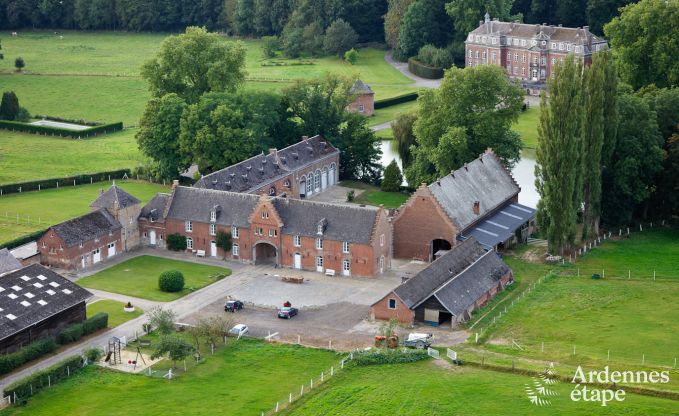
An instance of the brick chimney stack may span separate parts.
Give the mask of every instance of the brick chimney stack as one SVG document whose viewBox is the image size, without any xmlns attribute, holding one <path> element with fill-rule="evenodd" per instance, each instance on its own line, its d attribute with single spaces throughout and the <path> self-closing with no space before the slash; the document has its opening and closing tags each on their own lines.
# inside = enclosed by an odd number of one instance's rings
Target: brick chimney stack
<svg viewBox="0 0 679 416">
<path fill-rule="evenodd" d="M 480 213 L 480 201 L 475 201 L 473 205 L 473 211 L 475 215 L 479 215 Z"/>
</svg>

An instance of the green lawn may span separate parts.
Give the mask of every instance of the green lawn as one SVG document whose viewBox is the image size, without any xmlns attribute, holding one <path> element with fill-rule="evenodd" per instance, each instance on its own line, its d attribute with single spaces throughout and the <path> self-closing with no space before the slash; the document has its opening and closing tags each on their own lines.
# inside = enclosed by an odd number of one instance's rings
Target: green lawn
<svg viewBox="0 0 679 416">
<path fill-rule="evenodd" d="M 143 315 L 143 311 L 137 306 L 135 306 L 135 311 L 130 313 L 124 311 L 123 309 L 124 303 L 111 300 L 104 299 L 96 301 L 93 303 L 87 304 L 87 317 L 89 318 L 97 313 L 104 312 L 108 314 L 108 327 L 113 328 L 123 323 Z"/>
<path fill-rule="evenodd" d="M 381 191 L 378 187 L 360 182 L 352 181 L 343 181 L 340 185 L 350 188 L 364 190 L 364 192 L 356 196 L 353 203 L 378 206 L 383 204 L 385 208 L 397 208 L 403 204 L 408 199 L 410 195 L 406 193 L 398 192 L 387 192 Z"/>
<path fill-rule="evenodd" d="M 269 344 L 259 341 L 243 339 L 227 346 L 185 374 L 171 380 L 122 373 L 92 366 L 82 373 L 34 396 L 25 407 L 14 407 L 2 413 L 8 415 L 52 415 L 125 416 L 134 414 L 147 415 L 260 415 L 261 411 L 271 410 L 277 401 L 284 400 L 291 391 L 298 392 L 301 385 L 318 376 L 340 360 L 337 354 L 323 350 L 284 345 Z"/>
<path fill-rule="evenodd" d="M 470 367 L 443 368 L 432 361 L 425 361 L 411 364 L 353 367 L 323 385 L 313 394 L 307 396 L 294 404 L 284 415 L 302 416 L 331 415 L 351 416 L 380 415 L 474 416 L 479 415 L 584 415 L 664 415 L 676 413 L 677 401 L 635 395 L 628 393 L 624 402 L 609 403 L 605 408 L 599 404 L 571 401 L 570 396 L 573 384 L 562 382 L 549 387 L 560 394 L 550 399 L 551 405 L 537 406 L 530 403 L 525 391 L 525 385 L 534 383 L 531 377 L 481 370 Z"/>
<path fill-rule="evenodd" d="M 401 113 L 415 112 L 417 111 L 418 105 L 417 101 L 412 101 L 403 103 L 385 108 L 375 110 L 375 114 L 370 118 L 369 125 L 374 126 L 383 123 L 392 121 L 396 119 Z"/>
<path fill-rule="evenodd" d="M 540 113 L 539 106 L 531 106 L 524 112 L 520 114 L 517 123 L 512 127 L 521 137 L 524 147 L 534 149 L 537 147 L 537 142 L 539 118 Z"/>
<path fill-rule="evenodd" d="M 192 291 L 206 286 L 230 274 L 231 269 L 201 264 L 145 255 L 136 257 L 87 277 L 81 279 L 76 282 L 83 287 L 97 289 L 155 301 L 170 301 L 186 295 Z M 185 288 L 182 292 L 174 293 L 162 292 L 158 287 L 158 278 L 161 273 L 170 270 L 178 270 L 183 273 L 185 281 Z"/>
<path fill-rule="evenodd" d="M 94 201 L 102 189 L 108 189 L 111 183 L 106 182 L 87 185 L 67 186 L 39 191 L 9 194 L 0 197 L 0 243 L 16 238 L 34 231 L 40 230 L 52 225 L 88 212 L 90 203 Z M 157 192 L 168 191 L 170 187 L 141 181 L 116 181 L 116 184 L 139 199 L 144 203 L 151 199 Z M 17 214 L 21 215 L 17 224 Z"/>
</svg>

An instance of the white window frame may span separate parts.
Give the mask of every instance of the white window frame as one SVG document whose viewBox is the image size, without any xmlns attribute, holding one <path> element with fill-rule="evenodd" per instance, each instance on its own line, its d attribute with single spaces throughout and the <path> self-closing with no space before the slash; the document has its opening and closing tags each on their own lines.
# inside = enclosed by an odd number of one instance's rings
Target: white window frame
<svg viewBox="0 0 679 416">
<path fill-rule="evenodd" d="M 237 244 L 233 244 L 232 247 L 232 256 L 239 256 L 239 245 Z"/>
<path fill-rule="evenodd" d="M 212 223 L 210 224 L 209 225 L 209 235 L 214 236 L 215 236 L 217 232 L 217 228 L 216 224 Z"/>
<path fill-rule="evenodd" d="M 351 267 L 351 263 L 349 259 L 343 259 L 342 265 L 343 271 L 349 271 L 350 273 Z"/>
<path fill-rule="evenodd" d="M 187 249 L 191 249 L 192 250 L 194 248 L 193 243 L 193 239 L 189 237 L 186 238 L 186 243 Z"/>
<path fill-rule="evenodd" d="M 317 268 L 321 268 L 324 267 L 324 263 L 323 258 L 322 256 L 317 256 L 316 259 L 316 264 Z"/>
<path fill-rule="evenodd" d="M 186 221 L 185 222 L 185 231 L 188 232 L 192 232 L 192 221 L 188 220 Z"/>
<path fill-rule="evenodd" d="M 236 239 L 239 238 L 239 231 L 238 227 L 234 226 L 232 226 L 231 229 L 232 238 Z"/>
<path fill-rule="evenodd" d="M 301 245 L 301 236 L 299 235 L 294 235 L 293 238 L 293 245 L 296 247 L 300 247 Z"/>
<path fill-rule="evenodd" d="M 216 210 L 211 210 L 210 215 L 210 220 L 211 222 L 215 222 L 216 220 Z"/>
<path fill-rule="evenodd" d="M 396 298 L 388 298 L 388 306 L 387 304 L 388 309 L 393 310 L 395 310 L 397 307 L 397 302 Z M 393 303 L 393 307 L 392 305 Z"/>
<path fill-rule="evenodd" d="M 350 251 L 350 246 L 348 241 L 344 241 L 342 245 L 342 252 L 346 254 L 348 254 Z"/>
<path fill-rule="evenodd" d="M 361 113 L 365 112 L 365 106 L 363 104 L 359 104 L 358 107 L 358 111 Z"/>
<path fill-rule="evenodd" d="M 385 242 L 385 236 L 386 235 L 382 234 L 380 236 L 380 246 L 383 247 Z"/>
<path fill-rule="evenodd" d="M 316 242 L 315 245 L 316 249 L 323 249 L 323 239 L 321 238 L 316 238 Z"/>
</svg>

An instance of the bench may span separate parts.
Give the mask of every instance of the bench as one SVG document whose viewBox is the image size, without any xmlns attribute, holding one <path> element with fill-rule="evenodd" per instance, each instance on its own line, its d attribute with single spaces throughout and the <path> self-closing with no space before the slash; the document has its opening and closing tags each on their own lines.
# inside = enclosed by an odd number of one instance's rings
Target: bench
<svg viewBox="0 0 679 416">
<path fill-rule="evenodd" d="M 291 283 L 295 283 L 300 284 L 304 282 L 304 278 L 301 276 L 282 276 L 281 279 L 284 282 Z"/>
<path fill-rule="evenodd" d="M 326 276 L 330 276 L 332 277 L 336 275 L 336 273 L 334 269 L 327 269 L 325 270 L 325 274 Z"/>
<path fill-rule="evenodd" d="M 196 256 L 199 257 L 205 257 L 206 253 L 205 250 L 197 250 L 196 252 Z"/>
</svg>

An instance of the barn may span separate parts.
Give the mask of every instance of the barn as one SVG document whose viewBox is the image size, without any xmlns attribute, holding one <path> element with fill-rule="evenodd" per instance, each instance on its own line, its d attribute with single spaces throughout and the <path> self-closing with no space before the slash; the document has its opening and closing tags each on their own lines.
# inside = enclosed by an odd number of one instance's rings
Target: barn
<svg viewBox="0 0 679 416">
<path fill-rule="evenodd" d="M 90 292 L 71 282 L 58 274 L 39 264 L 33 264 L 0 277 L 0 353 L 9 353 L 40 339 L 58 334 L 63 328 L 69 325 L 82 322 L 86 317 L 86 300 L 93 296 Z"/>
</svg>

